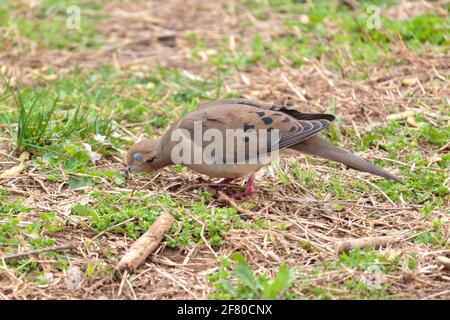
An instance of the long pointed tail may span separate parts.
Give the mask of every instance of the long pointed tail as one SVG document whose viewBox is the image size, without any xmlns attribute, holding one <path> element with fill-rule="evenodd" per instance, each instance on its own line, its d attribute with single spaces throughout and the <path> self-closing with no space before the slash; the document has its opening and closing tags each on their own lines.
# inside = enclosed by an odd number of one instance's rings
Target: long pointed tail
<svg viewBox="0 0 450 320">
<path fill-rule="evenodd" d="M 291 148 L 300 152 L 325 158 L 337 162 L 342 163 L 356 170 L 367 172 L 380 176 L 387 179 L 391 179 L 395 181 L 403 184 L 403 182 L 395 176 L 369 162 L 360 158 L 353 154 L 338 148 L 317 136 L 311 138 L 296 145 L 291 147 Z"/>
</svg>

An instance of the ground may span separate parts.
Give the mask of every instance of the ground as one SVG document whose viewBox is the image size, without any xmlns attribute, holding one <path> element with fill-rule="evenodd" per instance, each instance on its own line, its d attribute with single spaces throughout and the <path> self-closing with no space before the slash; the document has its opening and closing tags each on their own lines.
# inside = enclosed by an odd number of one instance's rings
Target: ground
<svg viewBox="0 0 450 320">
<path fill-rule="evenodd" d="M 0 2 L 0 70 L 3 79 L 0 92 L 0 299 L 190 299 L 225 298 L 338 299 L 450 299 L 450 273 L 444 257 L 450 257 L 449 194 L 450 86 L 448 1 L 311 1 L 277 0 L 207 1 L 87 1 L 25 0 Z M 240 97 L 291 104 L 310 112 L 331 112 L 338 120 L 325 135 L 331 142 L 358 154 L 402 178 L 404 186 L 310 156 L 289 155 L 259 174 L 257 186 L 263 193 L 236 202 L 240 207 L 251 211 L 251 216 L 239 214 L 233 206 L 218 200 L 203 183 L 206 178 L 176 165 L 156 174 L 134 174 L 132 180 L 123 179 L 126 149 L 142 137 L 158 137 L 178 118 L 196 107 L 199 102 L 226 97 Z M 132 243 L 165 211 L 176 219 L 160 246 L 134 274 L 115 278 L 113 269 Z M 337 241 L 369 236 L 394 236 L 399 241 L 380 248 L 355 249 L 337 254 L 335 248 Z M 30 254 L 33 250 L 70 244 L 75 248 Z M 13 254 L 27 253 L 14 259 Z"/>
</svg>

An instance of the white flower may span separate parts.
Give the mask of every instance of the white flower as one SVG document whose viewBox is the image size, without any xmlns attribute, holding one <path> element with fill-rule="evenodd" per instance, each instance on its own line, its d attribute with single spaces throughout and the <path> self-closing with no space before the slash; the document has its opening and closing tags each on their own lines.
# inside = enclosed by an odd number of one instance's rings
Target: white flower
<svg viewBox="0 0 450 320">
<path fill-rule="evenodd" d="M 92 151 L 92 146 L 86 143 L 82 143 L 82 144 L 86 150 L 89 154 L 89 158 L 91 162 L 91 163 L 95 164 L 96 162 L 97 161 L 101 159 L 101 155 L 99 153 Z"/>
<path fill-rule="evenodd" d="M 255 176 L 256 180 L 260 180 L 265 176 L 276 177 L 278 174 L 279 161 L 273 160 L 270 165 L 263 167 L 258 171 L 256 172 Z"/>
<path fill-rule="evenodd" d="M 100 135 L 101 134 L 97 134 L 93 137 L 94 139 L 94 140 L 98 142 L 103 144 L 104 143 L 105 143 L 106 136 Z"/>
<path fill-rule="evenodd" d="M 92 152 L 92 148 L 91 145 L 90 145 L 86 143 L 82 143 L 82 144 L 86 150 L 87 151 L 90 153 Z"/>
</svg>

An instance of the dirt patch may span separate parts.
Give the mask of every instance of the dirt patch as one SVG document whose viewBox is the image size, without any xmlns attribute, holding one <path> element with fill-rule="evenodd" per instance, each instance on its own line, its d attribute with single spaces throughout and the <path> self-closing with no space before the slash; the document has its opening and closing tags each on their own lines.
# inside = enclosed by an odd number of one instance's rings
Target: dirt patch
<svg viewBox="0 0 450 320">
<path fill-rule="evenodd" d="M 268 101 L 277 101 L 298 106 L 301 110 L 316 111 L 325 111 L 332 100 L 341 119 L 348 123 L 355 121 L 359 123 L 364 122 L 383 121 L 388 113 L 399 112 L 409 108 L 426 108 L 431 112 L 450 95 L 450 88 L 447 82 L 442 82 L 450 73 L 450 66 L 447 57 L 412 56 L 409 62 L 402 60 L 386 74 L 386 70 L 381 69 L 382 65 L 373 67 L 369 73 L 372 79 L 359 81 L 349 81 L 339 73 L 332 72 L 320 63 L 315 63 L 311 66 L 293 68 L 287 65 L 280 69 L 271 70 L 255 67 L 236 76 L 233 80 L 225 83 L 230 92 L 243 92 L 244 97 Z"/>
<path fill-rule="evenodd" d="M 382 14 L 387 17 L 393 20 L 403 20 L 413 18 L 419 15 L 426 14 L 431 14 L 435 13 L 440 16 L 447 17 L 449 12 L 442 8 L 450 2 L 447 0 L 442 1 L 435 1 L 431 2 L 427 1 L 401 1 L 401 3 L 385 10 L 383 10 Z"/>
</svg>

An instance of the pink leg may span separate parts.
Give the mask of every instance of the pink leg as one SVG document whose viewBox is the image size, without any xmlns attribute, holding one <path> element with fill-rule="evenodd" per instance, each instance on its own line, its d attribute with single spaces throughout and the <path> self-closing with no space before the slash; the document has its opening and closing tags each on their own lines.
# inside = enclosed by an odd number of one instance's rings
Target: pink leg
<svg viewBox="0 0 450 320">
<path fill-rule="evenodd" d="M 251 195 L 256 192 L 258 193 L 262 193 L 262 192 L 254 188 L 255 179 L 255 173 L 252 173 L 248 178 L 246 183 L 244 192 L 232 192 L 231 194 L 235 199 L 239 200 L 247 197 Z M 228 185 L 229 184 L 236 179 L 232 178 L 226 178 L 221 181 L 213 185 L 212 187 L 217 190 L 221 189 L 224 185 Z"/>
<path fill-rule="evenodd" d="M 262 193 L 262 191 L 255 189 L 254 185 L 255 181 L 255 173 L 252 173 L 247 180 L 244 192 L 238 193 L 234 193 L 233 196 L 235 199 L 240 200 L 249 196 L 253 194 L 254 193 Z"/>
<path fill-rule="evenodd" d="M 255 190 L 254 185 L 255 177 L 255 173 L 252 173 L 249 177 L 246 183 L 245 190 L 243 194 L 244 198 L 245 197 L 252 195 Z"/>
</svg>

